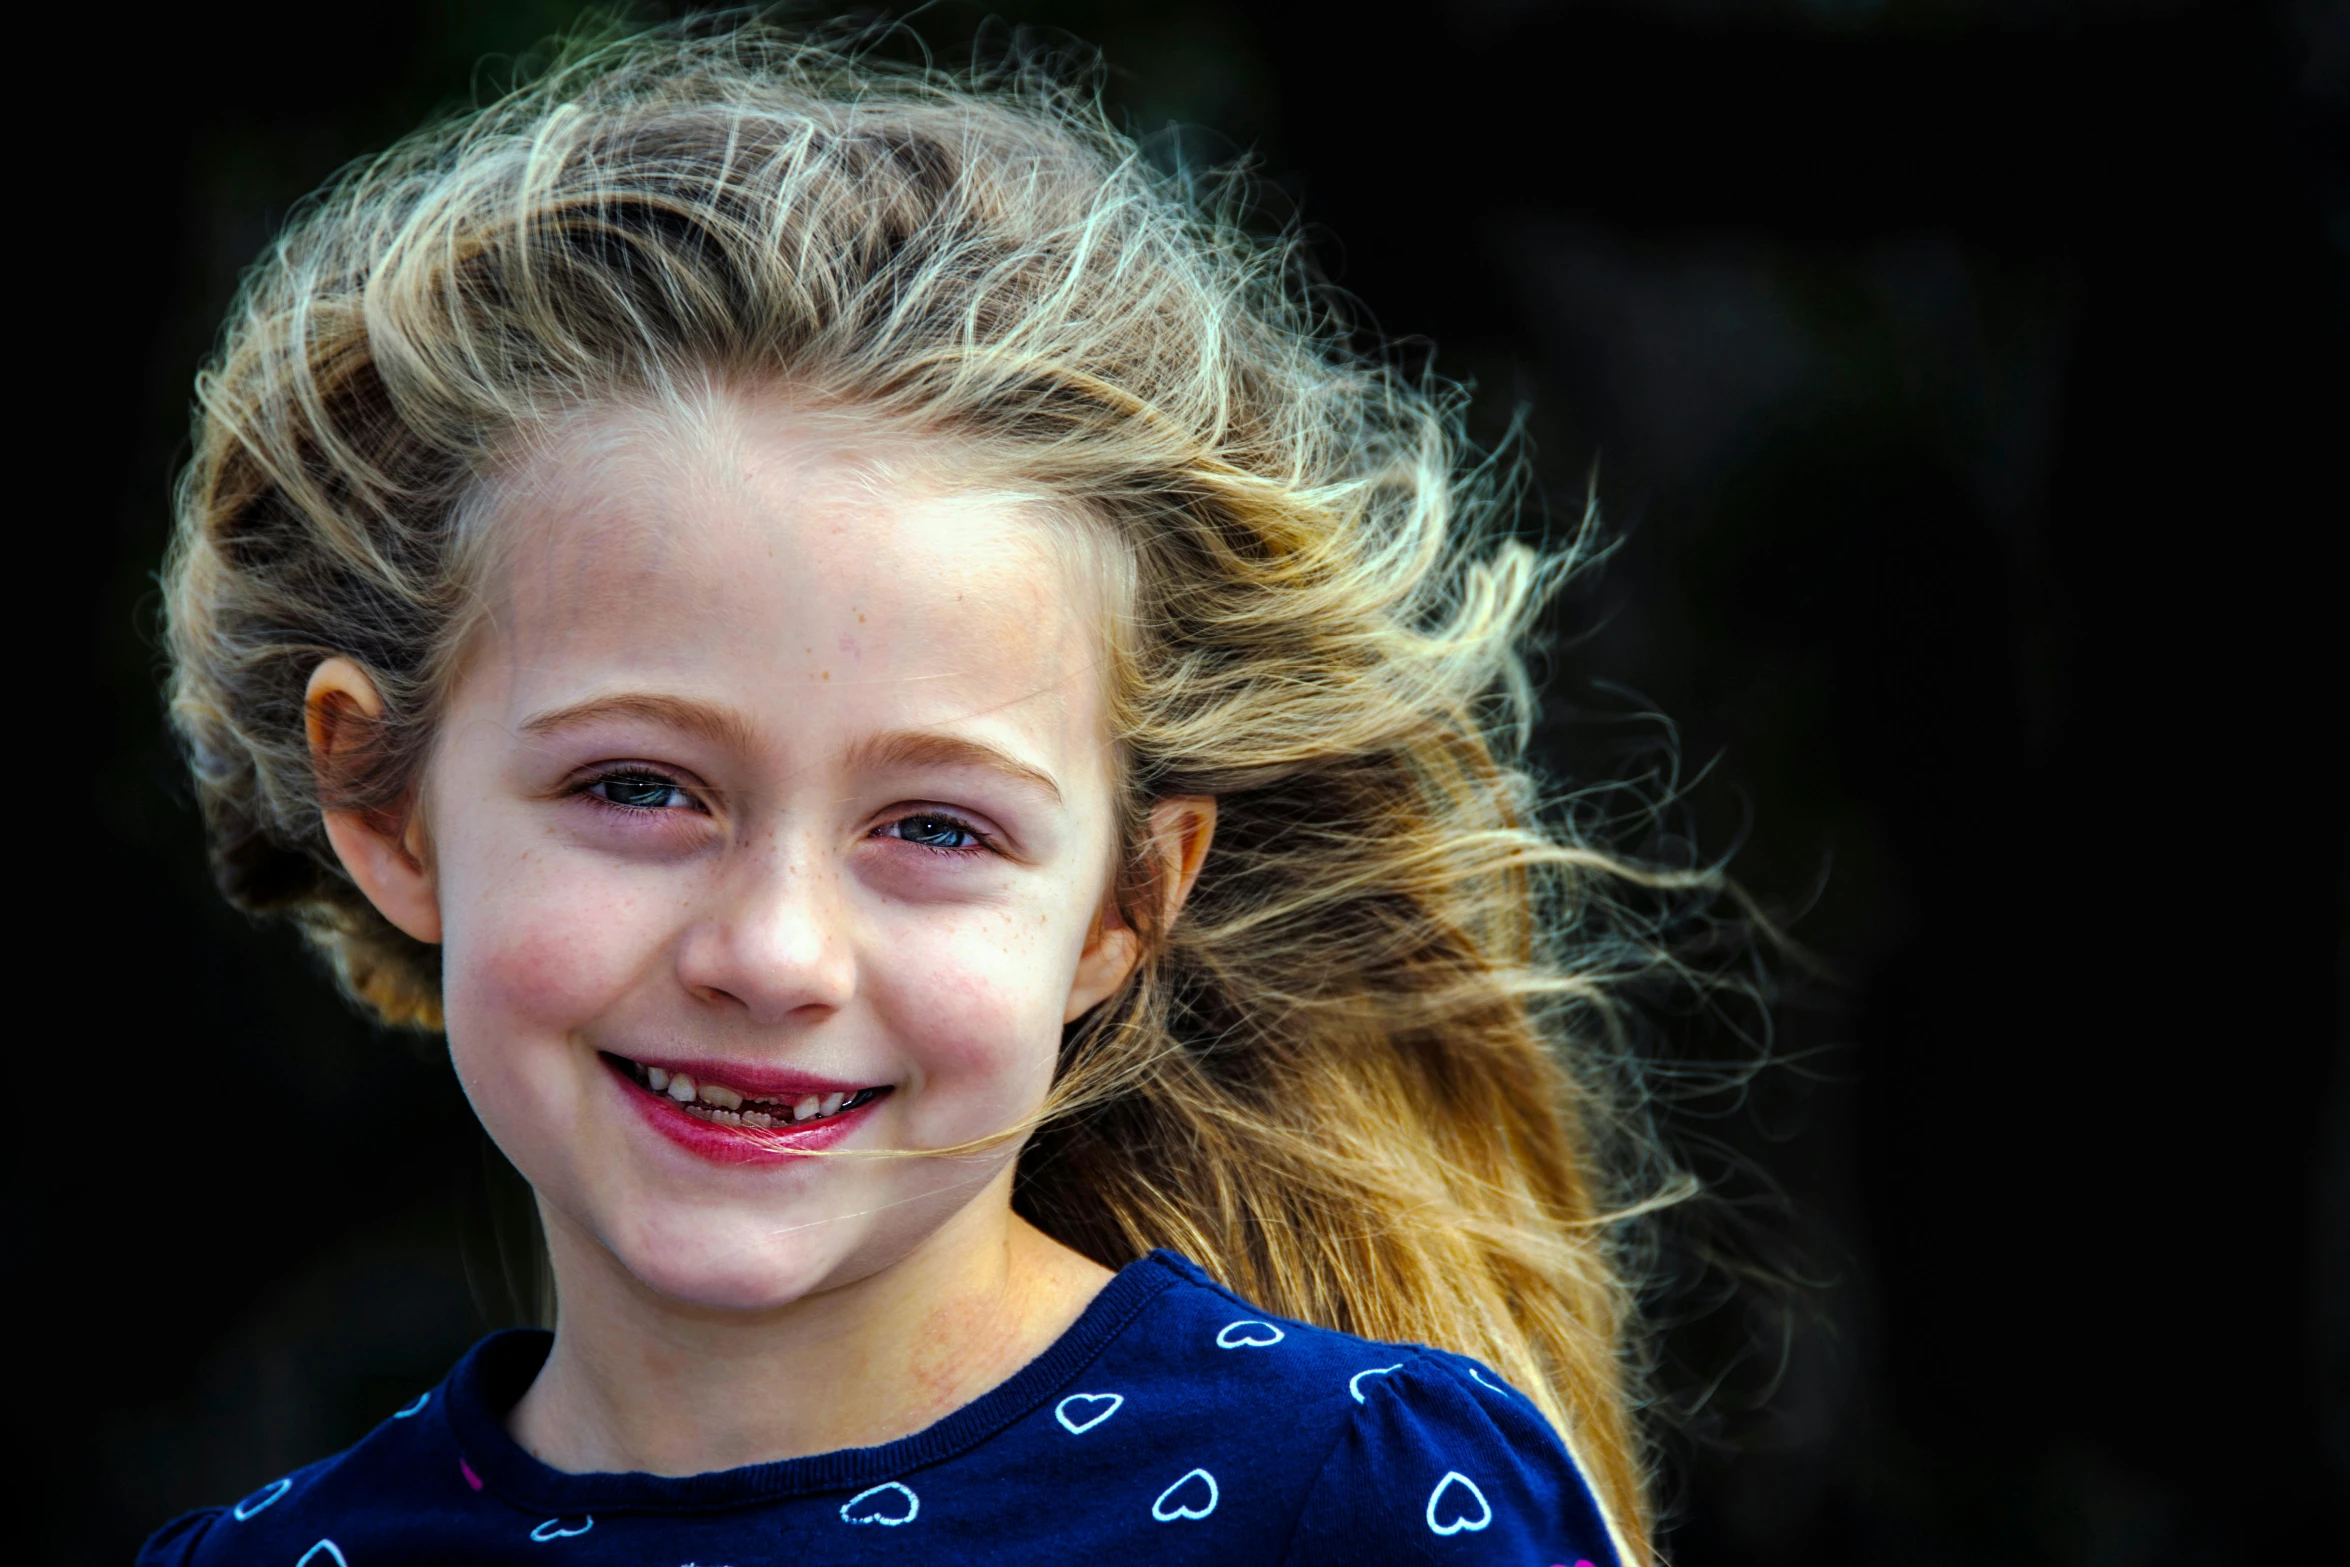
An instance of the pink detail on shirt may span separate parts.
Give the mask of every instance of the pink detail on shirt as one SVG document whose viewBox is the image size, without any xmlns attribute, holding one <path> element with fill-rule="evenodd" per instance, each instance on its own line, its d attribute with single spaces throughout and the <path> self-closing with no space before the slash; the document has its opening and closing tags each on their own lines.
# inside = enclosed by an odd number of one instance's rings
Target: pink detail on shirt
<svg viewBox="0 0 2350 1567">
<path fill-rule="evenodd" d="M 467 1483 L 475 1492 L 483 1491 L 483 1482 L 471 1468 L 468 1462 L 460 1455 L 459 1467 Z M 1588 1567 L 1588 1564 L 1578 1564 L 1578 1567 Z"/>
</svg>

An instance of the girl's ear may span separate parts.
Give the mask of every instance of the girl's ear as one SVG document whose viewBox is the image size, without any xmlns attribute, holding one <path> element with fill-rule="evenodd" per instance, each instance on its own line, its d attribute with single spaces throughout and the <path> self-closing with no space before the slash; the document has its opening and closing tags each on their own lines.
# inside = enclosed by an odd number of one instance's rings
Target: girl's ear
<svg viewBox="0 0 2350 1567">
<path fill-rule="evenodd" d="M 1159 893 L 1158 926 L 1161 932 L 1172 926 L 1191 891 L 1212 840 L 1217 816 L 1217 802 L 1212 795 L 1163 799 L 1153 807 L 1147 830 L 1150 852 L 1158 863 L 1154 884 Z M 1073 1021 L 1117 991 L 1140 960 L 1143 940 L 1121 915 L 1114 890 L 1096 914 L 1070 993 L 1063 1022 Z"/>
<path fill-rule="evenodd" d="M 437 887 L 414 813 L 338 808 L 332 803 L 344 794 L 338 781 L 349 777 L 372 744 L 384 704 L 367 673 L 349 659 L 335 657 L 323 661 L 311 675 L 305 694 L 305 722 L 312 767 L 322 803 L 325 832 L 339 860 L 358 888 L 393 925 L 417 941 L 436 944 L 442 936 Z"/>
</svg>

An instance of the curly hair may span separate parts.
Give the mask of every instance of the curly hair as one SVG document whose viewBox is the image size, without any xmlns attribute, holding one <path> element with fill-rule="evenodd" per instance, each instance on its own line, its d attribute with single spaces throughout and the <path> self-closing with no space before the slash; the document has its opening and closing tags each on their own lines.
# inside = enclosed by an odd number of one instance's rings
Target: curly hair
<svg viewBox="0 0 2350 1567">
<path fill-rule="evenodd" d="M 1156 171 L 1066 70 L 900 68 L 755 23 L 727 22 L 572 47 L 529 83 L 349 171 L 293 218 L 245 283 L 199 394 L 166 583 L 172 714 L 193 764 L 222 890 L 240 907 L 297 921 L 360 1003 L 392 1025 L 440 1025 L 438 952 L 397 932 L 351 884 L 323 837 L 323 808 L 395 811 L 413 796 L 479 601 L 497 464 L 571 410 L 680 397 L 694 383 L 783 384 L 900 428 L 950 434 L 1069 504 L 1114 563 L 1125 602 L 1103 630 L 1128 847 L 1119 896 L 1138 921 L 1154 907 L 1140 829 L 1154 798 L 1214 794 L 1220 825 L 1186 916 L 1156 932 L 1126 988 L 1067 1031 L 1060 1075 L 1021 1162 L 1016 1205 L 1049 1233 L 1111 1267 L 1154 1245 L 1177 1246 L 1269 1308 L 1364 1335 L 1431 1342 L 1490 1360 L 1542 1404 L 1590 1472 L 1629 1560 L 1650 1556 L 1628 1217 L 1674 1181 L 1642 1134 L 1610 1019 L 1623 981 L 1672 960 L 1626 890 L 1704 883 L 1705 874 L 1642 871 L 1545 812 L 1520 758 L 1532 712 L 1521 652 L 1534 614 L 1574 561 L 1511 540 L 1509 465 L 1475 456 L 1455 392 L 1350 348 L 1344 311 L 1307 283 L 1294 240 L 1251 233 L 1243 183 Z M 327 787 L 304 745 L 305 681 L 334 655 L 362 665 L 384 700 L 369 749 Z"/>
</svg>

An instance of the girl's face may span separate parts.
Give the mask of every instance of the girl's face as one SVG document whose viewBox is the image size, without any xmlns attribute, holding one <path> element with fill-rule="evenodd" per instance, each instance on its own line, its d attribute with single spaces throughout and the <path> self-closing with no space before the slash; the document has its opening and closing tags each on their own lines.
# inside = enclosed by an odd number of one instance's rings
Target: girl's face
<svg viewBox="0 0 2350 1567">
<path fill-rule="evenodd" d="M 703 1306 L 758 1309 L 866 1276 L 901 1259 L 986 1188 L 1001 1196 L 1013 1147 L 951 1158 L 807 1159 L 791 1150 L 937 1149 L 1015 1124 L 1046 1096 L 1064 1023 L 1116 987 L 1132 943 L 1102 922 L 1116 839 L 1099 654 L 1100 587 L 1033 503 L 953 489 L 936 462 L 888 461 L 839 422 L 722 402 L 709 427 L 690 435 L 618 415 L 583 421 L 514 476 L 496 519 L 506 561 L 424 777 L 422 854 L 443 944 L 447 1035 L 466 1093 L 495 1140 L 535 1187 L 555 1227 L 594 1241 L 659 1295 Z"/>
</svg>

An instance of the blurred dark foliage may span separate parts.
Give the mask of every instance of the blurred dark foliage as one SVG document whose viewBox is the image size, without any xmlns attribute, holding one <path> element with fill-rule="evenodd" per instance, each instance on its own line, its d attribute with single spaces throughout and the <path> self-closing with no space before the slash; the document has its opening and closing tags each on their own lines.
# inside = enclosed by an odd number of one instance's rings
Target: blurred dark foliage
<svg viewBox="0 0 2350 1567">
<path fill-rule="evenodd" d="M 1692 790 L 1672 825 L 1782 909 L 1839 982 L 1812 986 L 1778 1019 L 1780 1067 L 1739 1096 L 1684 1105 L 1684 1129 L 1798 1291 L 1673 1305 L 1672 1553 L 1679 1562 L 2251 1562 L 2345 1533 L 2350 1477 L 2350 1073 L 2344 1069 L 2345 793 L 2325 736 L 2342 730 L 2343 353 L 2350 343 L 2350 27 L 2343 6 L 2034 0 L 1477 0 L 1413 7 L 1037 1 L 995 10 L 1105 47 L 1118 108 L 1172 156 L 1255 150 L 1273 208 L 1303 214 L 1321 266 L 1402 349 L 1474 384 L 1485 437 L 1523 411 L 1552 516 L 1572 519 L 1590 478 L 1623 543 L 1603 578 L 1561 606 L 1541 755 L 1562 778 L 1606 778 L 1661 764 L 1668 713 Z M 366 1431 L 486 1329 L 526 1315 L 531 1285 L 500 1262 L 527 1216 L 433 1047 L 373 1034 L 335 1000 L 287 933 L 257 931 L 211 895 L 189 798 L 159 724 L 153 581 L 193 375 L 236 279 L 294 201 L 338 166 L 474 90 L 476 63 L 572 21 L 549 0 L 421 0 L 407 5 L 180 7 L 27 55 L 35 190 L 12 209 L 28 317 L 67 379 L 39 412 L 30 528 L 61 569 L 22 586 L 19 617 L 92 683 L 32 683 L 19 777 L 94 778 L 90 815 L 52 783 L 29 883 L 42 898 L 26 979 L 78 1038 L 31 1050 L 7 1213 L 33 1371 L 20 1414 L 37 1535 L 15 1559 L 117 1561 L 174 1511 L 235 1496 Z M 941 4 L 920 25 L 944 53 L 971 40 L 980 10 Z"/>
</svg>

